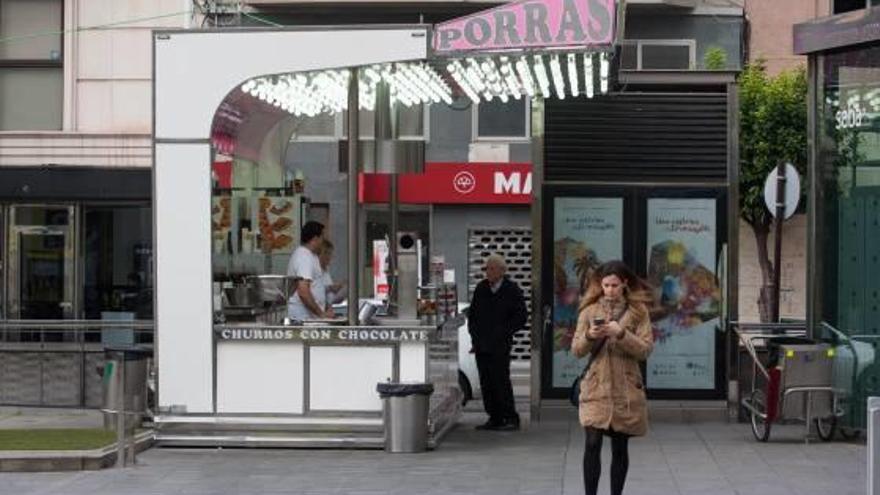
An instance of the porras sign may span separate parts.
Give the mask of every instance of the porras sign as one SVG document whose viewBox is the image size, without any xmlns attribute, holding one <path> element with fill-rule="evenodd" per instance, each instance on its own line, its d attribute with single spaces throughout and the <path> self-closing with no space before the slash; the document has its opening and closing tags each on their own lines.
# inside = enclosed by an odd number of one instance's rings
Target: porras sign
<svg viewBox="0 0 880 495">
<path fill-rule="evenodd" d="M 435 52 L 440 53 L 525 48 L 612 45 L 614 38 L 616 14 L 615 0 L 522 0 L 436 25 L 433 43 Z"/>
</svg>

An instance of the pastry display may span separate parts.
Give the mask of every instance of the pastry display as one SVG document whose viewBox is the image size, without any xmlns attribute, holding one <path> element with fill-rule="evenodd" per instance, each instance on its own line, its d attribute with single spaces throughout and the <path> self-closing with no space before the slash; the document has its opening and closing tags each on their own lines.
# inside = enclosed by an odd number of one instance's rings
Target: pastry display
<svg viewBox="0 0 880 495">
<path fill-rule="evenodd" d="M 220 197 L 212 199 L 212 231 L 217 232 L 222 232 L 228 230 L 232 225 L 232 202 L 230 197 Z"/>
<path fill-rule="evenodd" d="M 290 198 L 265 196 L 257 198 L 256 223 L 260 237 L 260 250 L 267 254 L 291 252 L 295 246 L 294 242 L 296 225 L 294 214 L 298 213 L 294 207 L 294 203 Z"/>
<path fill-rule="evenodd" d="M 282 231 L 288 228 L 292 225 L 293 221 L 289 218 L 285 217 L 279 217 L 272 225 L 272 230 L 276 232 Z"/>
<path fill-rule="evenodd" d="M 285 201 L 279 205 L 273 205 L 269 210 L 272 214 L 277 215 L 283 215 L 291 211 L 293 207 L 293 203 L 289 201 Z"/>
<path fill-rule="evenodd" d="M 274 251 L 283 250 L 292 245 L 293 238 L 287 235 L 282 234 L 278 236 L 273 239 L 272 248 Z"/>
</svg>

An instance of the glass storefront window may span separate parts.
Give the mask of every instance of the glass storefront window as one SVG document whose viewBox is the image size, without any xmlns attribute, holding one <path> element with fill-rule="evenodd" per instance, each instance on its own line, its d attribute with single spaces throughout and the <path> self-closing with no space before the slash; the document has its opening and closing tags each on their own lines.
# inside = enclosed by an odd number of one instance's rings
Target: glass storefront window
<svg viewBox="0 0 880 495">
<path fill-rule="evenodd" d="M 876 357 L 877 344 L 880 340 L 880 257 L 876 247 L 880 239 L 880 100 L 880 45 L 825 54 L 821 59 L 820 85 L 817 92 L 817 148 L 816 159 L 819 199 L 816 210 L 821 231 L 817 239 L 818 261 L 822 275 L 817 287 L 821 298 L 821 324 L 816 333 L 837 343 L 833 384 L 839 389 L 846 414 L 842 421 L 843 426 L 864 427 L 865 396 L 880 394 L 880 367 Z"/>
<path fill-rule="evenodd" d="M 154 263 L 152 237 L 152 215 L 150 206 L 133 205 L 129 206 L 86 206 L 83 213 L 85 222 L 83 237 L 84 274 L 83 279 L 83 308 L 86 319 L 122 319 L 153 320 L 153 291 Z"/>
<path fill-rule="evenodd" d="M 210 203 L 212 243 L 213 302 L 216 322 L 259 322 L 279 324 L 286 315 L 287 301 L 293 290 L 292 281 L 284 281 L 292 253 L 300 244 L 300 235 L 306 207 L 304 198 L 305 182 L 302 174 L 285 166 L 280 153 L 278 158 L 259 161 L 234 158 L 224 174 L 218 174 Z"/>
<path fill-rule="evenodd" d="M 475 139 L 523 139 L 529 136 L 528 114 L 529 106 L 525 98 L 517 100 L 511 100 L 506 103 L 496 100 L 476 105 L 475 126 Z"/>
</svg>

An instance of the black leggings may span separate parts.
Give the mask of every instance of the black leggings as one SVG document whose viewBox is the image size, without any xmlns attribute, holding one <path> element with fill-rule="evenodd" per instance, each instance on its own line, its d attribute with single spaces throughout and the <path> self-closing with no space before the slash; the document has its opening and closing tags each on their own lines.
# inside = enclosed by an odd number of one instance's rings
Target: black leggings
<svg viewBox="0 0 880 495">
<path fill-rule="evenodd" d="M 612 439 L 611 488 L 610 495 L 622 495 L 629 464 L 628 451 L 628 445 L 629 435 L 611 430 L 602 430 L 590 427 L 585 427 L 585 449 L 583 461 L 583 471 L 585 490 L 585 495 L 593 495 L 597 493 L 599 480 L 601 472 L 601 455 L 603 436 L 607 435 Z"/>
</svg>

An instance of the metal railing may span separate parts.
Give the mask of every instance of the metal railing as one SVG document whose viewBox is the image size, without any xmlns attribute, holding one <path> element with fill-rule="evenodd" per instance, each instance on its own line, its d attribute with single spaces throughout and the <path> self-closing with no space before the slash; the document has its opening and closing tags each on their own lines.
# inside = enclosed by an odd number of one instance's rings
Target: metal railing
<svg viewBox="0 0 880 495">
<path fill-rule="evenodd" d="M 99 408 L 102 400 L 100 371 L 104 363 L 104 348 L 110 345 L 131 344 L 151 345 L 154 340 L 154 322 L 147 320 L 117 321 L 98 320 L 0 320 L 0 362 L 5 363 L 0 369 L 0 405 L 17 406 L 72 407 Z"/>
</svg>

